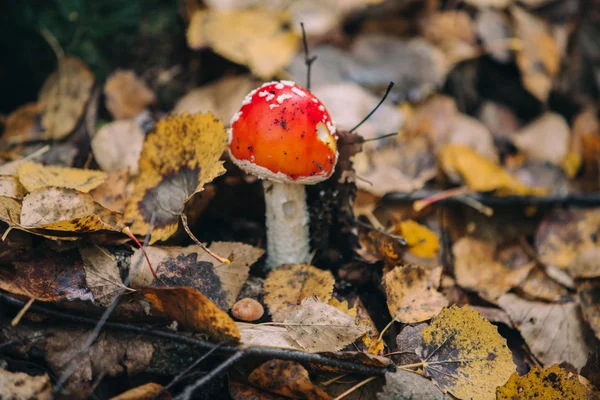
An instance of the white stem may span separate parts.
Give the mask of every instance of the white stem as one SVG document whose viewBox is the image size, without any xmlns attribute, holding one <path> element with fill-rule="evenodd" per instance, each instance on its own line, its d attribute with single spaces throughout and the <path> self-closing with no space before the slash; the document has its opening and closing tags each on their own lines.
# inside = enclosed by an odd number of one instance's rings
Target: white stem
<svg viewBox="0 0 600 400">
<path fill-rule="evenodd" d="M 266 264 L 268 268 L 273 269 L 283 264 L 296 263 L 303 263 L 309 260 L 309 219 L 306 204 L 305 185 L 281 183 L 267 180 L 263 180 L 266 208 L 267 246 L 267 259 Z"/>
</svg>

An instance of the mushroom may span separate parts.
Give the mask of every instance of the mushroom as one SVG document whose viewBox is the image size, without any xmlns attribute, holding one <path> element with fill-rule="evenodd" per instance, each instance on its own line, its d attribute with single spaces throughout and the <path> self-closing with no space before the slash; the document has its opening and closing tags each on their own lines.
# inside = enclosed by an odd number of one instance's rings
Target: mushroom
<svg viewBox="0 0 600 400">
<path fill-rule="evenodd" d="M 241 109 L 232 118 L 228 135 L 228 146 L 231 160 L 244 171 L 263 179 L 266 208 L 267 248 L 267 267 L 274 268 L 282 264 L 307 262 L 309 258 L 309 222 L 304 185 L 315 184 L 332 176 L 338 158 L 336 129 L 327 110 L 313 94 L 290 81 L 268 82 L 249 93 L 244 100 Z"/>
<path fill-rule="evenodd" d="M 231 310 L 232 314 L 236 319 L 248 322 L 251 322 L 260 319 L 264 313 L 264 309 L 262 305 L 257 301 L 253 299 L 249 298 L 243 298 L 235 303 Z"/>
</svg>

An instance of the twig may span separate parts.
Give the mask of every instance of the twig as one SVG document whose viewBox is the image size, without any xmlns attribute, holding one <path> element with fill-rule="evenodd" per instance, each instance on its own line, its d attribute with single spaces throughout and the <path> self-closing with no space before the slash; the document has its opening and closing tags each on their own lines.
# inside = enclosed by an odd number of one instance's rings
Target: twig
<svg viewBox="0 0 600 400">
<path fill-rule="evenodd" d="M 431 196 L 414 202 L 413 205 L 413 210 L 418 212 L 427 207 L 435 203 L 449 198 L 454 197 L 472 192 L 470 188 L 466 186 L 462 186 L 460 187 L 454 188 L 439 192 L 436 193 Z"/>
<path fill-rule="evenodd" d="M 36 298 L 32 297 L 30 299 L 17 314 L 11 322 L 11 326 L 13 327 L 17 326 L 20 321 L 27 311 L 31 306 L 35 300 L 35 299 Z"/>
<path fill-rule="evenodd" d="M 203 377 L 195 382 L 195 383 L 185 388 L 183 393 L 176 397 L 175 400 L 188 400 L 192 398 L 194 391 L 201 387 L 217 376 L 225 371 L 235 363 L 247 355 L 245 353 L 243 350 L 238 350 L 238 351 Z"/>
<path fill-rule="evenodd" d="M 371 377 L 366 379 L 349 389 L 344 392 L 335 398 L 333 399 L 336 400 L 340 400 L 342 399 L 356 390 L 370 382 L 377 378 L 377 376 L 373 376 Z"/>
<path fill-rule="evenodd" d="M 196 238 L 191 231 L 188 224 L 187 216 L 183 214 L 180 215 L 184 229 L 190 238 L 208 254 L 215 259 L 223 264 L 229 264 L 232 262 L 228 259 L 220 256 L 213 252 Z"/>
<path fill-rule="evenodd" d="M 244 347 L 245 353 L 249 356 L 254 356 L 266 358 L 275 358 L 285 360 L 317 364 L 343 370 L 357 374 L 369 376 L 374 375 L 384 375 L 386 371 L 395 371 L 396 367 L 393 363 L 386 367 L 378 367 L 329 357 L 315 353 L 310 353 L 294 350 L 264 347 L 250 347 Z M 164 330 L 158 330 L 126 323 L 106 322 L 104 327 L 112 329 L 165 339 L 174 342 L 185 344 L 203 349 L 213 349 L 217 344 Z M 74 323 L 94 326 L 98 323 L 97 319 L 75 315 L 34 304 L 29 310 L 40 313 Z M 14 298 L 4 293 L 0 293 L 0 300 L 15 307 L 22 307 L 26 302 Z M 223 345 L 216 351 L 220 353 L 236 353 L 241 347 L 233 345 Z"/>
<path fill-rule="evenodd" d="M 301 26 L 303 42 L 305 58 L 305 64 L 307 68 L 307 72 L 306 89 L 310 91 L 311 81 L 311 70 L 312 64 L 317 58 L 317 56 L 309 57 L 309 51 L 306 34 L 303 22 L 300 23 Z"/>
<path fill-rule="evenodd" d="M 380 140 L 390 137 L 398 135 L 398 132 L 394 132 L 396 133 L 392 133 L 381 135 L 377 137 L 366 139 L 359 140 L 358 143 L 362 143 Z"/>
<path fill-rule="evenodd" d="M 373 110 L 360 122 L 353 128 L 348 132 L 351 133 L 357 129 L 373 115 L 385 100 L 389 94 L 394 85 L 394 82 L 390 82 L 383 97 Z"/>
</svg>

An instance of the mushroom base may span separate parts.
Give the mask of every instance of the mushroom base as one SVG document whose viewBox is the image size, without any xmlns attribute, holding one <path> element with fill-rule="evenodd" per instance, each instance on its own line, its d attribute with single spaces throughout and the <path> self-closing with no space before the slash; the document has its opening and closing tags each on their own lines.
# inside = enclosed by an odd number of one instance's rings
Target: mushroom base
<svg viewBox="0 0 600 400">
<path fill-rule="evenodd" d="M 267 243 L 267 257 L 266 264 L 268 268 L 273 269 L 283 264 L 302 263 L 308 261 L 310 255 L 309 242 L 309 219 L 306 207 L 306 197 L 304 185 L 283 183 L 263 180 L 263 185 L 265 197 L 266 211 Z"/>
</svg>

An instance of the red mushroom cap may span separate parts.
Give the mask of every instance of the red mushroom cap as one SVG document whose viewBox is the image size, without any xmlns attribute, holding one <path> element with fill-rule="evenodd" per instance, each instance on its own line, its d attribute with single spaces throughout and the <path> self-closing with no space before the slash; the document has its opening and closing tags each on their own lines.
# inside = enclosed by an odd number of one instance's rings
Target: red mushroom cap
<svg viewBox="0 0 600 400">
<path fill-rule="evenodd" d="M 232 118 L 228 141 L 230 155 L 233 161 L 244 171 L 266 179 L 281 182 L 307 184 L 313 184 L 326 179 L 333 173 L 338 157 L 335 127 L 327 110 L 313 94 L 290 81 L 267 83 L 249 93 L 245 99 L 239 112 Z"/>
</svg>

